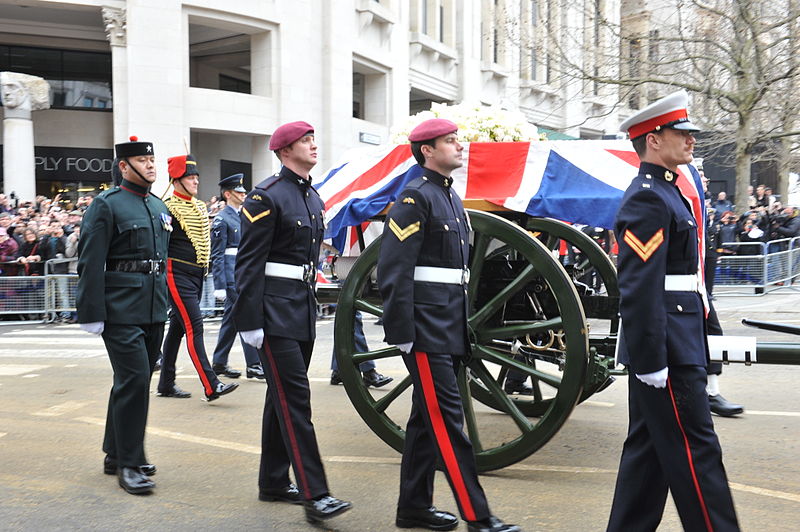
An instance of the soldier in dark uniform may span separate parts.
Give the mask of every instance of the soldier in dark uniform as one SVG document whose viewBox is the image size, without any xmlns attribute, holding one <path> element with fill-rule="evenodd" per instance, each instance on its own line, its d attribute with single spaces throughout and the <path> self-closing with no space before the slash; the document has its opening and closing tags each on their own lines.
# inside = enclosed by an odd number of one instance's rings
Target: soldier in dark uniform
<svg viewBox="0 0 800 532">
<path fill-rule="evenodd" d="M 377 270 L 379 288 L 384 301 L 383 323 L 386 342 L 399 348 L 414 383 L 411 414 L 408 421 L 402 463 L 396 525 L 403 528 L 419 527 L 434 530 L 452 530 L 458 526 L 458 519 L 451 513 L 437 510 L 432 504 L 434 472 L 438 461 L 442 466 L 469 531 L 511 532 L 520 530 L 518 526 L 506 524 L 492 515 L 478 477 L 472 445 L 463 430 L 463 409 L 456 378 L 461 358 L 468 353 L 467 326 L 467 294 L 469 242 L 469 223 L 460 198 L 452 189 L 450 172 L 462 166 L 462 147 L 457 140 L 457 126 L 448 120 L 434 119 L 421 123 L 409 135 L 413 156 L 423 168 L 423 175 L 409 182 L 389 211 L 384 230 Z"/>
<path fill-rule="evenodd" d="M 240 210 L 245 197 L 246 191 L 242 183 L 244 175 L 240 173 L 220 179 L 221 198 L 225 200 L 226 206 L 215 216 L 211 229 L 211 257 L 215 299 L 224 300 L 224 310 L 216 347 L 212 359 L 215 373 L 237 379 L 242 373 L 228 366 L 228 358 L 236 336 L 236 332 L 233 320 L 232 308 L 237 298 L 235 286 L 235 266 L 241 234 Z M 258 355 L 258 351 L 254 347 L 242 342 L 246 366 L 246 378 L 266 379 Z"/>
<path fill-rule="evenodd" d="M 315 337 L 316 305 L 315 293 L 316 267 L 324 231 L 323 220 L 324 204 L 311 184 L 309 173 L 317 161 L 313 127 L 305 122 L 293 122 L 277 127 L 270 140 L 269 149 L 275 152 L 283 166 L 279 173 L 264 180 L 248 194 L 241 211 L 242 231 L 235 272 L 238 298 L 234 306 L 234 322 L 244 341 L 257 348 L 267 377 L 268 387 L 263 416 L 259 495 L 260 500 L 303 503 L 307 520 L 315 522 L 332 517 L 350 509 L 351 504 L 330 496 L 311 418 L 310 392 L 307 374 Z M 298 487 L 290 483 L 288 472 L 291 463 Z"/>
<path fill-rule="evenodd" d="M 619 243 L 619 272 L 621 332 L 618 342 L 618 360 L 629 369 L 629 428 L 622 454 L 608 531 L 655 530 L 661 520 L 667 493 L 671 493 L 685 530 L 730 531 L 739 529 L 720 449 L 711 418 L 706 387 L 706 366 L 709 360 L 699 255 L 697 223 L 677 186 L 678 165 L 691 162 L 697 128 L 689 121 L 686 109 L 689 95 L 680 90 L 648 106 L 624 122 L 620 129 L 628 132 L 641 162 L 639 173 L 626 191 L 614 226 Z"/>
<path fill-rule="evenodd" d="M 195 160 L 190 154 L 168 158 L 168 172 L 174 188 L 173 195 L 165 202 L 173 218 L 173 232 L 170 240 L 167 263 L 167 283 L 171 307 L 169 329 L 164 339 L 161 370 L 157 395 L 163 397 L 188 398 L 191 394 L 175 386 L 176 360 L 182 337 L 186 336 L 187 350 L 202 383 L 206 400 L 210 402 L 235 390 L 239 384 L 220 382 L 208 361 L 203 340 L 203 322 L 200 306 L 204 278 L 207 274 L 210 256 L 209 222 L 205 204 L 195 198 L 198 190 L 199 174 Z"/>
<path fill-rule="evenodd" d="M 148 190 L 156 178 L 153 145 L 131 136 L 130 141 L 115 146 L 122 178 L 119 185 L 98 195 L 84 214 L 78 252 L 77 315 L 81 328 L 93 334 L 102 334 L 114 374 L 109 401 L 103 446 L 105 454 L 104 473 L 118 475 L 119 485 L 129 493 L 137 494 L 150 492 L 156 484 L 147 477 L 155 474 L 156 468 L 147 462 L 144 449 L 144 437 L 147 417 L 150 379 L 162 340 L 167 311 L 167 293 L 165 269 L 171 218 L 164 204 Z"/>
</svg>

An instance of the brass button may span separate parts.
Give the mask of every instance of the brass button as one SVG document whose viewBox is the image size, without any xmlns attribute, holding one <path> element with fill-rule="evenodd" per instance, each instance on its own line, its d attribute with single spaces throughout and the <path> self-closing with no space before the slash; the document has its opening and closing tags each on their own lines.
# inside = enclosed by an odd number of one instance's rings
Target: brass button
<svg viewBox="0 0 800 532">
<path fill-rule="evenodd" d="M 447 224 L 443 224 L 445 225 L 443 226 L 445 231 L 448 231 L 449 230 L 449 226 Z"/>
<path fill-rule="evenodd" d="M 315 216 L 313 213 L 311 216 L 312 221 L 313 220 L 315 220 Z"/>
<path fill-rule="evenodd" d="M 300 220 L 298 220 L 297 223 L 298 226 L 301 226 L 302 224 Z"/>
<path fill-rule="evenodd" d="M 460 240 L 461 245 L 465 245 L 463 244 L 465 243 L 463 239 Z"/>
<path fill-rule="evenodd" d="M 680 313 L 681 312 L 683 311 L 683 307 L 681 305 L 677 305 L 677 309 Z"/>
</svg>

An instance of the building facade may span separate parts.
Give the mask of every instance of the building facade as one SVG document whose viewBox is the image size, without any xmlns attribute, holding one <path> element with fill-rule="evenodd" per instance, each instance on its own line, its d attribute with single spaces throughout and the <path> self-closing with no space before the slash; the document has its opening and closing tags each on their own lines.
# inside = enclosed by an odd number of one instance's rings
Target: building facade
<svg viewBox="0 0 800 532">
<path fill-rule="evenodd" d="M 619 20 L 618 0 L 590 0 L 572 3 L 562 0 L 252 0 L 65 0 L 0 0 L 0 69 L 42 76 L 50 82 L 52 108 L 33 113 L 37 169 L 37 193 L 52 196 L 108 186 L 113 144 L 134 135 L 155 143 L 159 168 L 158 192 L 167 186 L 166 158 L 189 151 L 197 157 L 201 173 L 200 196 L 206 199 L 215 194 L 219 177 L 243 171 L 249 186 L 277 170 L 277 160 L 267 149 L 270 133 L 282 122 L 304 119 L 315 126 L 320 153 L 318 175 L 350 147 L 389 142 L 391 127 L 435 102 L 457 103 L 467 101 L 521 110 L 537 127 L 579 138 L 599 138 L 617 133 L 616 96 L 571 77 L 561 67 L 560 53 L 586 64 L 599 40 L 597 20 Z"/>
</svg>

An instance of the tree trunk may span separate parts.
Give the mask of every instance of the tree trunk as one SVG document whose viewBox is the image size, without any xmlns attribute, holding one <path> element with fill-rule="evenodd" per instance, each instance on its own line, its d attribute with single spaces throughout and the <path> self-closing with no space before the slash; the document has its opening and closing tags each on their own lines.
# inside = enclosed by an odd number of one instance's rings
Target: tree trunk
<svg viewBox="0 0 800 532">
<path fill-rule="evenodd" d="M 751 116 L 748 114 L 740 114 L 740 126 L 736 133 L 735 149 L 736 183 L 735 204 L 737 213 L 741 214 L 749 210 L 749 201 L 748 186 L 751 185 L 751 157 L 752 145 L 750 141 Z"/>
</svg>

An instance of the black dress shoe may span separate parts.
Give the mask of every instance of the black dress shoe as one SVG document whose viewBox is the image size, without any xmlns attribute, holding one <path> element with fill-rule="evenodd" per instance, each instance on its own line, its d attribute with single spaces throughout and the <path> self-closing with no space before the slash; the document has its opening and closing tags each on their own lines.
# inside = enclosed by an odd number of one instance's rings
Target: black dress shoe
<svg viewBox="0 0 800 532">
<path fill-rule="evenodd" d="M 160 370 L 162 366 L 162 359 L 159 357 L 156 362 L 153 369 L 154 373 L 156 371 L 160 371 Z"/>
<path fill-rule="evenodd" d="M 259 488 L 259 500 L 264 501 L 271 502 L 275 501 L 293 504 L 301 504 L 302 501 L 300 493 L 297 487 L 293 484 L 289 484 L 288 486 L 281 488 Z"/>
<path fill-rule="evenodd" d="M 532 386 L 525 381 L 520 381 L 506 380 L 504 387 L 505 394 L 514 394 L 525 395 L 529 396 L 533 395 L 533 391 Z"/>
<path fill-rule="evenodd" d="M 263 368 L 260 364 L 255 364 L 250 366 L 247 366 L 246 371 L 246 377 L 249 379 L 253 378 L 257 379 L 266 380 L 265 374 Z"/>
<path fill-rule="evenodd" d="M 338 373 L 338 371 L 334 370 L 331 372 L 330 383 L 332 385 L 337 385 L 342 384 L 342 381 Z"/>
<path fill-rule="evenodd" d="M 240 386 L 236 383 L 225 383 L 219 382 L 216 386 L 215 391 L 211 394 L 206 396 L 207 401 L 210 402 L 215 400 L 221 396 L 230 393 Z"/>
<path fill-rule="evenodd" d="M 241 376 L 241 372 L 232 368 L 227 365 L 223 365 L 215 364 L 212 368 L 217 376 L 223 375 L 229 378 L 238 378 Z"/>
<path fill-rule="evenodd" d="M 173 386 L 173 388 L 169 390 L 163 391 L 158 391 L 157 396 L 161 397 L 184 398 L 191 398 L 191 393 L 183 390 L 177 387 L 178 386 Z"/>
<path fill-rule="evenodd" d="M 375 369 L 371 369 L 366 372 L 364 372 L 362 378 L 364 383 L 366 387 L 372 386 L 378 388 L 383 386 L 391 382 L 394 378 L 385 376 L 379 373 Z"/>
<path fill-rule="evenodd" d="M 459 521 L 457 517 L 451 513 L 438 510 L 432 506 L 430 508 L 422 509 L 398 509 L 396 517 L 396 526 L 400 528 L 424 528 L 439 531 L 447 531 L 455 529 L 458 525 Z"/>
<path fill-rule="evenodd" d="M 108 475 L 113 475 L 117 473 L 118 464 L 115 460 L 106 455 L 104 459 L 104 473 Z M 152 476 L 156 474 L 157 469 L 154 464 L 144 464 L 138 467 L 140 471 L 147 476 Z"/>
<path fill-rule="evenodd" d="M 139 468 L 121 467 L 117 471 L 119 485 L 127 492 L 133 494 L 142 494 L 149 493 L 155 487 L 155 483 L 142 473 Z"/>
<path fill-rule="evenodd" d="M 521 532 L 521 528 L 517 525 L 507 524 L 495 516 L 492 516 L 487 519 L 480 521 L 472 521 L 468 522 L 468 532 Z"/>
<path fill-rule="evenodd" d="M 338 499 L 329 495 L 325 495 L 316 499 L 303 501 L 307 521 L 310 523 L 316 523 L 336 516 L 348 510 L 352 507 L 351 503 Z"/>
<path fill-rule="evenodd" d="M 709 396 L 710 411 L 722 417 L 732 417 L 743 413 L 744 409 L 742 405 L 732 403 L 728 401 L 723 397 L 718 394 L 717 395 Z"/>
</svg>

